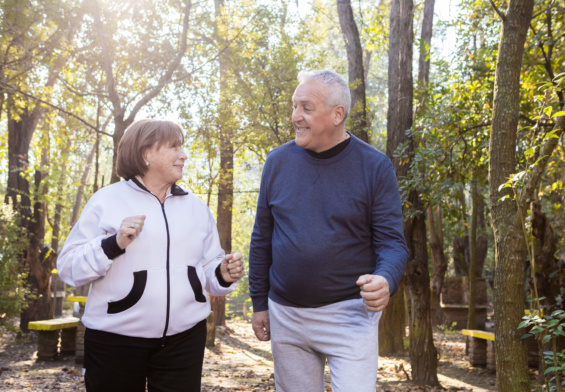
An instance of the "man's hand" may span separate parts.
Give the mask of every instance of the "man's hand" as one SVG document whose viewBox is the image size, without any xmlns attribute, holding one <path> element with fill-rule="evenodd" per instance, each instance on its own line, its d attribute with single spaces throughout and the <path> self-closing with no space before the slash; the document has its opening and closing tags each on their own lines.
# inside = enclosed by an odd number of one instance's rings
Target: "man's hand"
<svg viewBox="0 0 565 392">
<path fill-rule="evenodd" d="M 269 312 L 267 309 L 266 311 L 254 312 L 252 320 L 252 328 L 255 333 L 256 337 L 261 341 L 270 341 L 270 329 Z"/>
<path fill-rule="evenodd" d="M 244 267 L 242 259 L 242 256 L 239 252 L 234 254 L 229 254 L 224 257 L 220 265 L 220 271 L 223 279 L 227 282 L 231 283 L 236 281 L 242 278 L 244 274 Z"/>
<path fill-rule="evenodd" d="M 390 298 L 390 291 L 388 282 L 384 277 L 377 275 L 370 275 L 368 274 L 360 276 L 356 283 L 361 289 L 361 296 L 364 300 L 365 306 L 369 311 L 376 312 L 383 310 L 386 306 Z"/>
</svg>

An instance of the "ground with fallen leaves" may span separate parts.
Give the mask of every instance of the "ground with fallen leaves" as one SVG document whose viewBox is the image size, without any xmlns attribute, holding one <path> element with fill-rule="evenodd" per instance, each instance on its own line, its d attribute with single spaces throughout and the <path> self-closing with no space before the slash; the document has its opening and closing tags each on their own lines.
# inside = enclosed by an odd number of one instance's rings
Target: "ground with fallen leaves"
<svg viewBox="0 0 565 392">
<path fill-rule="evenodd" d="M 244 321 L 228 321 L 227 328 L 218 330 L 216 338 L 216 346 L 205 353 L 202 392 L 219 392 L 239 390 L 254 391 L 274 391 L 273 362 L 269 342 L 258 342 L 252 332 L 250 324 Z M 66 357 L 51 361 L 36 361 L 36 339 L 34 335 L 18 340 L 15 333 L 3 331 L 0 335 L 0 390 L 7 392 L 23 391 L 30 392 L 56 391 L 65 392 L 80 392 L 84 391 L 80 365 L 74 364 L 74 357 Z M 484 369 L 470 367 L 466 359 L 464 338 L 458 333 L 446 333 L 439 331 L 434 336 L 440 356 L 438 372 L 440 381 L 444 388 L 424 388 L 413 385 L 407 378 L 411 373 L 408 357 L 381 357 L 379 363 L 378 392 L 441 391 L 439 390 L 485 392 L 496 391 L 495 376 Z M 329 380 L 329 371 L 326 370 L 327 391 L 331 391 Z"/>
</svg>

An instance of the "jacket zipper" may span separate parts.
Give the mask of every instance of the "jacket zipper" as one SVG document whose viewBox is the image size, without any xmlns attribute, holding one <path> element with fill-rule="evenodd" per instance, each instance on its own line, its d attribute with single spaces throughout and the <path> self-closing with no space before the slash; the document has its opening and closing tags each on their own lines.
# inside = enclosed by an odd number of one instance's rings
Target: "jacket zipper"
<svg viewBox="0 0 565 392">
<path fill-rule="evenodd" d="M 160 203 L 164 218 L 166 227 L 167 237 L 167 257 L 166 261 L 167 283 L 167 304 L 165 325 L 163 335 L 161 347 L 165 347 L 166 334 L 168 330 L 169 321 L 170 315 L 170 236 L 168 222 L 164 207 L 166 197 L 164 203 Z"/>
<path fill-rule="evenodd" d="M 139 187 L 156 198 L 159 203 L 161 207 L 165 223 L 167 236 L 167 257 L 166 262 L 167 284 L 167 304 L 165 325 L 162 338 L 161 347 L 164 347 L 166 342 L 166 334 L 168 330 L 170 315 L 170 235 L 167 217 L 164 206 L 166 200 L 173 195 L 171 194 L 165 197 L 164 201 L 161 203 L 160 199 L 141 184 L 140 184 L 134 179 L 134 183 Z"/>
</svg>

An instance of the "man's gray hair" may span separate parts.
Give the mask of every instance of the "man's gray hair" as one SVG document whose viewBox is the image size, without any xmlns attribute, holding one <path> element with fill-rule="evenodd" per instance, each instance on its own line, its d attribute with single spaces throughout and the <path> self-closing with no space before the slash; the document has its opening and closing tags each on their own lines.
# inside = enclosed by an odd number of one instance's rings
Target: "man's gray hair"
<svg viewBox="0 0 565 392">
<path fill-rule="evenodd" d="M 313 80 L 321 80 L 327 88 L 326 106 L 332 108 L 341 104 L 345 109 L 345 116 L 346 118 L 351 106 L 351 99 L 350 90 L 348 84 L 344 78 L 335 72 L 325 69 L 321 70 L 309 71 L 300 71 L 298 74 L 298 78 L 299 84 Z"/>
</svg>

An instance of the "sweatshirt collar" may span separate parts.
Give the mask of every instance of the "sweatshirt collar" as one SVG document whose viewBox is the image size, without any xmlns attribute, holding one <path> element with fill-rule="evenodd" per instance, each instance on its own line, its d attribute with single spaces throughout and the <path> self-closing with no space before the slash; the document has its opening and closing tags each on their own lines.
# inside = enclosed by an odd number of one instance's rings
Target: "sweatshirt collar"
<svg viewBox="0 0 565 392">
<path fill-rule="evenodd" d="M 170 196 L 168 195 L 177 196 L 188 195 L 188 192 L 183 189 L 175 183 L 174 183 L 168 191 L 166 197 Z M 144 191 L 152 194 L 145 186 L 140 176 L 137 176 L 129 180 L 130 181 L 134 183 L 137 187 Z"/>
</svg>

